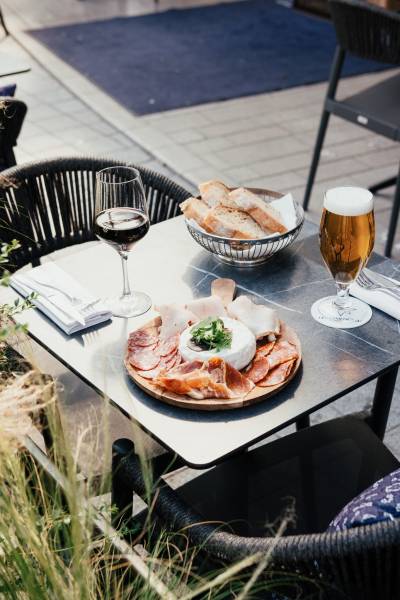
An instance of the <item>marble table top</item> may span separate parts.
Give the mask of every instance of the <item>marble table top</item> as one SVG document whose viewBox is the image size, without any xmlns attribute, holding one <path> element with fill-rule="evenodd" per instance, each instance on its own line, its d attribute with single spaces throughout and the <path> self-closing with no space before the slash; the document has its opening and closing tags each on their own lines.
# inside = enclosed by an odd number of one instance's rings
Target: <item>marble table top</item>
<svg viewBox="0 0 400 600">
<path fill-rule="evenodd" d="M 209 294 L 211 281 L 217 277 L 232 277 L 237 283 L 238 293 L 245 293 L 278 310 L 280 318 L 296 330 L 302 343 L 303 362 L 299 372 L 291 383 L 277 395 L 254 406 L 231 411 L 209 412 L 186 410 L 167 405 L 150 397 L 128 379 L 122 362 L 127 334 L 150 319 L 154 312 L 129 320 L 114 318 L 111 322 L 72 336 L 65 335 L 37 310 L 28 310 L 18 318 L 29 325 L 30 335 L 69 368 L 112 402 L 165 446 L 178 454 L 189 465 L 200 468 L 212 465 L 234 452 L 247 447 L 368 382 L 400 362 L 400 325 L 398 321 L 374 309 L 371 321 L 360 328 L 349 330 L 330 329 L 315 322 L 309 313 L 312 302 L 334 292 L 334 284 L 320 257 L 316 227 L 306 222 L 297 242 L 264 265 L 250 270 L 231 267 L 219 262 L 195 243 L 186 230 L 182 216 L 151 227 L 149 234 L 134 248 L 128 261 L 132 287 L 149 293 L 155 305 L 175 301 L 183 301 Z M 98 296 L 117 294 L 122 286 L 119 255 L 109 247 L 98 242 L 77 246 L 74 253 L 56 253 L 50 258 Z M 375 254 L 368 265 L 389 276 L 400 277 L 400 265 Z M 5 289 L 1 294 L 1 301 L 12 301 L 18 295 L 12 289 Z"/>
</svg>

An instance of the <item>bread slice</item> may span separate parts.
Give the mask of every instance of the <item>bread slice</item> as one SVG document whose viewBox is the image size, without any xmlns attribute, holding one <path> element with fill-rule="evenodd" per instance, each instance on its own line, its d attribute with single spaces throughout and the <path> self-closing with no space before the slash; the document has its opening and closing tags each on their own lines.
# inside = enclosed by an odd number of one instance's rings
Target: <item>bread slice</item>
<svg viewBox="0 0 400 600">
<path fill-rule="evenodd" d="M 229 194 L 230 201 L 235 205 L 237 209 L 244 211 L 250 215 L 260 226 L 266 233 L 285 233 L 287 229 L 283 222 L 282 218 L 279 212 L 262 199 L 245 188 L 237 188 Z"/>
<path fill-rule="evenodd" d="M 187 219 L 193 219 L 202 227 L 204 227 L 204 222 L 207 215 L 210 209 L 203 201 L 194 197 L 190 197 L 180 204 L 181 209 Z"/>
<path fill-rule="evenodd" d="M 209 210 L 203 225 L 206 230 L 217 235 L 222 237 L 242 239 L 257 239 L 265 237 L 265 233 L 261 227 L 247 214 L 241 211 L 221 206 L 217 206 Z"/>
<path fill-rule="evenodd" d="M 221 181 L 212 180 L 199 184 L 199 189 L 202 200 L 211 208 L 221 205 L 226 205 L 226 203 L 229 203 L 229 190 Z"/>
</svg>

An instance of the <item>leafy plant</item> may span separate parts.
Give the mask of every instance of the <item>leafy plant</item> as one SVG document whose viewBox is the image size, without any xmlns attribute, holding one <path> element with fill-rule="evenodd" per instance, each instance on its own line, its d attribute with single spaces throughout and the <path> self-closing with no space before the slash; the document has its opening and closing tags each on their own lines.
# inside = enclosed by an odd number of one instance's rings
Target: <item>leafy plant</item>
<svg viewBox="0 0 400 600">
<path fill-rule="evenodd" d="M 13 304 L 0 304 L 0 342 L 5 340 L 9 336 L 18 332 L 26 332 L 26 326 L 23 324 L 10 322 L 11 317 L 33 306 L 33 301 L 37 295 L 34 292 L 25 299 L 16 299 Z M 0 248 L 0 267 L 1 271 L 0 280 L 0 285 L 4 287 L 9 285 L 10 272 L 4 267 L 9 261 L 9 255 L 21 246 L 17 240 L 13 240 L 10 244 L 2 244 Z"/>
<path fill-rule="evenodd" d="M 208 350 L 215 350 L 218 352 L 224 348 L 227 348 L 231 347 L 232 339 L 232 332 L 224 326 L 224 322 L 220 318 L 208 317 L 196 325 L 191 330 L 191 340 L 202 348 Z"/>
</svg>

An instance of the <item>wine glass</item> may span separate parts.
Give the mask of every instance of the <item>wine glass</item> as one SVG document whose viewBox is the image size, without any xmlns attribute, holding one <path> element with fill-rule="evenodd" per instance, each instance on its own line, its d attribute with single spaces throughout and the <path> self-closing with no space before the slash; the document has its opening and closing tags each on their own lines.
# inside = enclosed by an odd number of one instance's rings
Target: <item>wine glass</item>
<svg viewBox="0 0 400 600">
<path fill-rule="evenodd" d="M 338 187 L 327 191 L 324 198 L 324 204 L 320 227 L 320 247 L 322 256 L 327 267 L 335 281 L 337 289 L 337 295 L 323 298 L 314 303 L 311 310 L 312 316 L 319 322 L 330 327 L 347 329 L 359 326 L 368 322 L 373 314 L 369 305 L 349 295 L 349 287 L 357 278 L 361 270 L 366 264 L 373 249 L 375 236 L 375 227 L 373 207 L 373 195 L 368 190 L 356 187 Z"/>
<path fill-rule="evenodd" d="M 148 295 L 141 292 L 132 292 L 130 288 L 127 264 L 129 253 L 137 242 L 146 235 L 150 226 L 146 198 L 139 171 L 134 168 L 122 166 L 116 166 L 103 169 L 96 174 L 96 198 L 94 231 L 97 237 L 114 248 L 119 253 L 122 262 L 123 282 L 122 296 L 106 299 L 105 302 L 115 317 L 133 317 L 144 313 L 150 309 L 152 302 Z"/>
</svg>

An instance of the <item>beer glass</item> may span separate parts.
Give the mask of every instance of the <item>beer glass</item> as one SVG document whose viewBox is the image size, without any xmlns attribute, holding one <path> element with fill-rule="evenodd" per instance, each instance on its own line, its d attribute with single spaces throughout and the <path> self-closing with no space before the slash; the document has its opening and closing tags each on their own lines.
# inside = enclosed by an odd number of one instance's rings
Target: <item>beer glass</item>
<svg viewBox="0 0 400 600">
<path fill-rule="evenodd" d="M 364 324 L 369 321 L 372 315 L 371 308 L 365 303 L 349 295 L 349 287 L 357 278 L 361 270 L 366 264 L 374 246 L 375 228 L 373 205 L 373 195 L 368 190 L 355 187 L 339 187 L 328 190 L 325 195 L 320 228 L 320 248 L 325 264 L 335 280 L 337 291 L 337 295 L 323 298 L 314 303 L 311 310 L 313 317 L 322 324 L 337 328 L 353 328 Z"/>
</svg>

